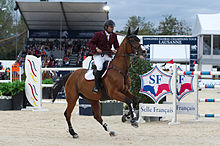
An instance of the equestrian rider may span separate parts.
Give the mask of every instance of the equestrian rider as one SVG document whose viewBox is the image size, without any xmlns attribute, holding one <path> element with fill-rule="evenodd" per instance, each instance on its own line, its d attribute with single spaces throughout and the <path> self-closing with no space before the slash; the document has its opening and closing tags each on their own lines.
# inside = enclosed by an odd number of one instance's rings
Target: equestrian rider
<svg viewBox="0 0 220 146">
<path fill-rule="evenodd" d="M 115 25 L 114 21 L 110 20 L 106 20 L 104 24 L 104 30 L 99 32 L 96 32 L 91 40 L 89 41 L 88 46 L 90 49 L 93 56 L 95 66 L 96 64 L 96 72 L 94 68 L 93 73 L 95 77 L 95 85 L 92 91 L 92 92 L 97 93 L 98 93 L 99 89 L 98 90 L 101 80 L 101 72 L 103 68 L 103 63 L 106 61 L 111 61 L 112 59 L 112 54 L 117 52 L 118 48 L 119 48 L 119 44 L 117 39 L 117 35 L 114 33 L 113 32 Z M 112 46 L 114 46 L 115 50 L 112 49 Z"/>
</svg>

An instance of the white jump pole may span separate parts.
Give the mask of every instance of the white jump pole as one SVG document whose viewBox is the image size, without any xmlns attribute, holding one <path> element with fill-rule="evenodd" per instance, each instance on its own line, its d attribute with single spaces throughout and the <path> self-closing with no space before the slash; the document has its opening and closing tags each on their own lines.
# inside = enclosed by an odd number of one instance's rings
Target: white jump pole
<svg viewBox="0 0 220 146">
<path fill-rule="evenodd" d="M 196 103 L 195 108 L 195 112 L 194 119 L 197 120 L 198 120 L 198 75 L 194 75 L 194 81 L 195 79 L 194 84 L 195 92 L 194 90 L 195 100 L 195 105 Z M 195 64 L 195 68 L 194 66 L 195 71 L 198 71 L 198 64 Z"/>
<path fill-rule="evenodd" d="M 220 99 L 200 99 L 199 102 L 220 102 Z"/>
<path fill-rule="evenodd" d="M 211 89 L 220 88 L 220 85 L 199 85 L 200 89 L 201 88 Z"/>
<path fill-rule="evenodd" d="M 212 71 L 214 72 L 210 71 L 178 71 L 178 74 L 183 75 L 220 75 L 220 72 L 218 72 Z"/>
<path fill-rule="evenodd" d="M 173 88 L 172 86 L 173 92 L 172 90 L 173 94 L 173 118 L 171 122 L 170 121 L 169 125 L 179 124 L 177 121 L 177 107 L 176 109 L 177 105 L 177 99 L 176 101 L 177 92 L 176 94 L 177 85 L 177 81 L 176 83 L 177 79 L 177 70 L 175 62 L 173 65 L 173 81 L 172 79 Z"/>
<path fill-rule="evenodd" d="M 78 69 L 82 69 L 80 68 L 42 68 L 42 65 L 41 68 L 40 72 L 42 73 L 40 73 L 41 77 L 40 76 L 41 82 L 40 80 L 41 84 L 40 95 L 42 101 L 42 88 L 45 87 L 53 87 L 53 84 L 42 84 L 42 75 L 43 71 L 74 71 Z"/>
<path fill-rule="evenodd" d="M 220 116 L 220 114 L 199 114 L 200 117 L 209 118 L 219 118 Z"/>
</svg>

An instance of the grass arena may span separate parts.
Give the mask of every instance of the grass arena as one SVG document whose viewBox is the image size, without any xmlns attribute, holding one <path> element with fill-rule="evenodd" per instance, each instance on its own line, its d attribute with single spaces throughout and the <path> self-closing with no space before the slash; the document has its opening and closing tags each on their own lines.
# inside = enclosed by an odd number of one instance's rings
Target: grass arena
<svg viewBox="0 0 220 146">
<path fill-rule="evenodd" d="M 220 145 L 220 123 L 220 119 L 216 118 L 200 118 L 195 122 L 193 115 L 178 115 L 178 120 L 181 124 L 168 126 L 171 119 L 167 118 L 161 120 L 163 121 L 147 122 L 142 124 L 140 123 L 138 128 L 134 128 L 128 123 L 121 123 L 121 116 L 103 116 L 103 118 L 109 125 L 111 129 L 115 131 L 116 135 L 115 137 L 110 137 L 108 133 L 104 131 L 102 126 L 91 116 L 80 116 L 78 113 L 78 103 L 74 110 L 71 118 L 73 126 L 79 135 L 79 139 L 73 139 L 71 135 L 68 132 L 68 128 L 63 113 L 66 107 L 66 103 L 52 103 L 43 103 L 41 108 L 48 109 L 48 111 L 40 111 L 36 112 L 30 111 L 0 111 L 0 145 L 37 145 L 35 146 L 44 145 L 83 145 L 88 146 L 105 145 L 173 145 Z M 219 109 L 220 103 L 199 103 L 199 113 L 218 113 Z M 213 89 L 208 89 L 199 91 L 199 98 L 210 98 L 220 99 L 220 95 L 219 90 Z M 186 102 L 194 102 L 194 95 L 192 92 L 181 101 Z M 172 101 L 172 95 L 167 96 L 167 101 Z"/>
</svg>

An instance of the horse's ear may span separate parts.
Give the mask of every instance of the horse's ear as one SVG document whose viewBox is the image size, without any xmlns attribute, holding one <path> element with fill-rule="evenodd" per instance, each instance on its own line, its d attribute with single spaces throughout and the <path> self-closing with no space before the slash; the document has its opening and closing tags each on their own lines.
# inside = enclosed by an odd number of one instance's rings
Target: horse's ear
<svg viewBox="0 0 220 146">
<path fill-rule="evenodd" d="M 128 36 L 131 34 L 130 31 L 130 27 L 128 27 L 127 37 Z"/>
<path fill-rule="evenodd" d="M 135 30 L 134 34 L 137 35 L 139 30 L 139 27 Z"/>
</svg>

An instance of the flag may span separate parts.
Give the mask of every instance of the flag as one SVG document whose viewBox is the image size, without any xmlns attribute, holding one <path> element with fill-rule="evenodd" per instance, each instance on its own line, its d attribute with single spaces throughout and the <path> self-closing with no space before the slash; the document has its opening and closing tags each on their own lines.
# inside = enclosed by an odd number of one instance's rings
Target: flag
<svg viewBox="0 0 220 146">
<path fill-rule="evenodd" d="M 168 60 L 168 63 L 173 64 L 173 60 L 172 58 L 169 62 Z"/>
<path fill-rule="evenodd" d="M 192 63 L 195 65 L 196 64 L 196 60 Z"/>
</svg>

